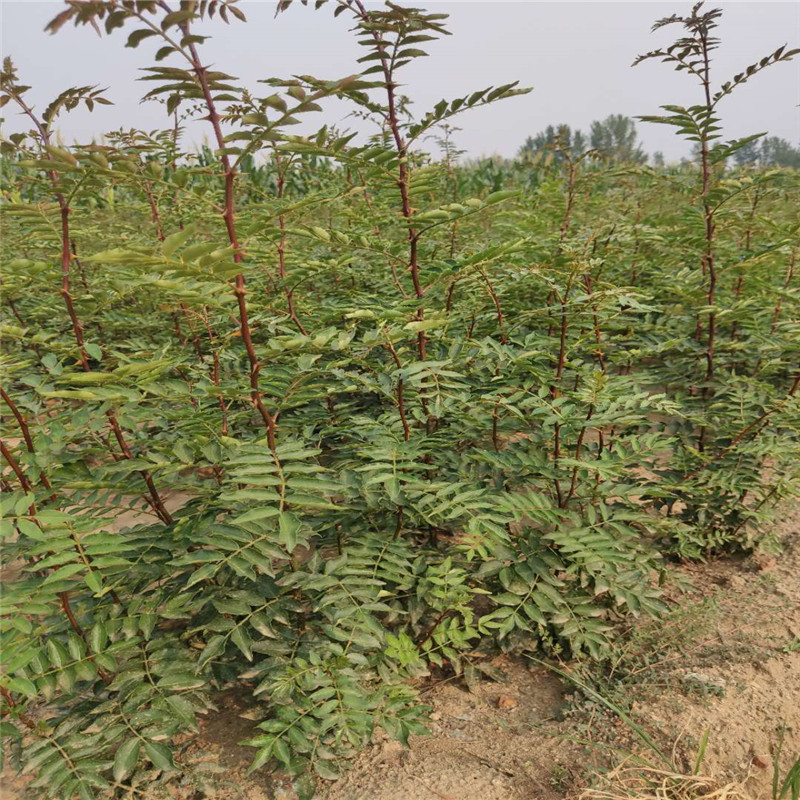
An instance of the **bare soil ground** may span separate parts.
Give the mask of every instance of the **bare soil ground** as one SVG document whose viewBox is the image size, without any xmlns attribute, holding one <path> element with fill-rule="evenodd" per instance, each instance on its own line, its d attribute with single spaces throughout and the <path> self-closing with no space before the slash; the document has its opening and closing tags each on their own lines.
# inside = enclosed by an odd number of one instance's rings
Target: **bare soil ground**
<svg viewBox="0 0 800 800">
<path fill-rule="evenodd" d="M 625 634 L 610 668 L 565 666 L 578 680 L 592 684 L 611 704 L 626 710 L 630 717 L 678 767 L 690 771 L 705 730 L 709 741 L 701 769 L 722 783 L 735 780 L 743 797 L 771 798 L 772 765 L 777 743 L 783 730 L 784 742 L 781 770 L 785 771 L 800 751 L 800 508 L 788 507 L 773 536 L 784 550 L 780 555 L 763 554 L 678 567 L 667 595 L 675 608 L 664 620 L 635 623 Z M 321 790 L 319 800 L 548 800 L 576 797 L 599 780 L 600 776 L 635 752 L 656 764 L 658 759 L 616 712 L 547 669 L 526 659 L 498 658 L 493 662 L 498 680 L 482 680 L 470 688 L 454 679 L 425 686 L 424 700 L 433 707 L 431 736 L 412 737 L 410 749 L 382 737 L 359 756 L 349 774 Z M 182 761 L 209 771 L 203 780 L 175 778 L 159 796 L 192 800 L 203 797 L 231 800 L 296 800 L 290 781 L 261 774 L 246 776 L 252 750 L 237 743 L 250 735 L 259 710 L 248 707 L 243 697 L 226 692 L 219 699 L 220 710 L 202 720 L 200 734 L 187 742 Z M 13 778 L 3 782 L 2 800 L 15 800 L 22 784 Z"/>
</svg>

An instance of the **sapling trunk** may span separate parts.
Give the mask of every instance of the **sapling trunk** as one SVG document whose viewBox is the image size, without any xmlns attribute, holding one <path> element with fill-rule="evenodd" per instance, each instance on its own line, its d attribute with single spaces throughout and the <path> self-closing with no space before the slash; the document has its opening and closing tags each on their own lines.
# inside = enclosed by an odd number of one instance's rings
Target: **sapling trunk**
<svg viewBox="0 0 800 800">
<path fill-rule="evenodd" d="M 422 302 L 424 295 L 419 272 L 419 234 L 413 223 L 413 211 L 410 200 L 409 191 L 410 174 L 409 170 L 407 145 L 401 131 L 397 105 L 396 88 L 393 72 L 393 59 L 388 58 L 381 45 L 382 39 L 379 32 L 373 28 L 371 32 L 378 48 L 379 60 L 382 70 L 387 101 L 386 122 L 390 130 L 398 158 L 397 184 L 401 201 L 401 213 L 407 225 L 408 259 L 407 268 L 410 273 L 415 294 L 418 301 L 417 320 L 424 320 L 424 306 Z M 427 338 L 424 330 L 419 330 L 417 337 L 417 347 L 420 360 L 427 360 Z M 370 23 L 370 16 L 361 0 L 352 0 L 361 22 Z"/>
<path fill-rule="evenodd" d="M 200 60 L 195 43 L 191 40 L 188 46 L 188 59 L 200 87 L 218 148 L 222 151 L 219 157 L 224 177 L 224 193 L 225 201 L 223 215 L 226 230 L 230 244 L 233 249 L 233 259 L 236 264 L 242 264 L 243 254 L 236 230 L 235 217 L 235 186 L 236 172 L 225 149 L 226 145 L 221 125 L 221 121 L 207 78 L 207 69 Z M 276 447 L 276 425 L 273 416 L 265 405 L 259 383 L 259 375 L 261 367 L 253 342 L 246 297 L 246 282 L 243 272 L 239 272 L 234 279 L 235 284 L 234 293 L 237 303 L 241 336 L 246 352 L 249 365 L 250 396 L 254 407 L 258 412 L 265 428 L 270 449 L 274 452 Z M 188 21 L 182 27 L 186 38 L 191 36 Z M 165 3 L 160 3 L 162 7 L 169 10 Z"/>
<path fill-rule="evenodd" d="M 281 212 L 278 216 L 279 239 L 277 247 L 278 259 L 278 275 L 281 283 L 285 285 L 287 274 L 286 267 L 286 227 L 285 214 Z M 276 152 L 275 159 L 277 174 L 277 197 L 280 203 L 284 196 L 286 176 L 286 171 L 291 167 L 291 161 L 287 159 L 285 163 Z M 289 316 L 302 335 L 307 335 L 307 331 L 297 315 L 294 303 L 294 289 L 289 286 L 285 286 L 285 294 Z"/>
</svg>

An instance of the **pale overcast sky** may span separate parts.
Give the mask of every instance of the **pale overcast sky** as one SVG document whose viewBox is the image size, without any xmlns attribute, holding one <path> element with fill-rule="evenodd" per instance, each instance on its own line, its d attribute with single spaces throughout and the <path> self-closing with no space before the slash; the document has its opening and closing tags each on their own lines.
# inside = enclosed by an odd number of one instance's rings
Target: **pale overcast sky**
<svg viewBox="0 0 800 800">
<path fill-rule="evenodd" d="M 415 0 L 414 5 L 449 13 L 452 36 L 429 45 L 430 58 L 419 60 L 401 73 L 419 115 L 443 98 L 453 99 L 480 88 L 516 80 L 535 88 L 533 93 L 459 116 L 457 144 L 471 156 L 494 154 L 513 155 L 527 136 L 550 124 L 566 123 L 587 130 L 591 121 L 615 112 L 630 115 L 658 113 L 658 106 L 665 103 L 689 105 L 700 101 L 699 90 L 687 77 L 654 60 L 632 69 L 634 56 L 671 41 L 678 28 L 649 33 L 655 18 L 689 11 L 692 2 L 427 2 Z M 65 28 L 54 38 L 43 32 L 44 24 L 62 8 L 60 2 L 1 0 L 3 55 L 12 55 L 24 83 L 34 86 L 29 96 L 42 108 L 53 95 L 71 85 L 101 84 L 115 104 L 91 113 L 74 112 L 59 125 L 63 141 L 87 141 L 110 129 L 136 127 L 144 129 L 167 127 L 162 106 L 138 101 L 149 85 L 136 82 L 137 69 L 151 65 L 155 39 L 146 40 L 135 50 L 124 48 L 125 36 L 118 29 L 112 36 L 100 38 L 89 28 Z M 344 14 L 335 20 L 329 6 L 317 11 L 299 4 L 275 19 L 273 2 L 240 2 L 249 23 L 215 24 L 209 30 L 214 37 L 202 47 L 207 60 L 258 92 L 260 78 L 310 74 L 323 78 L 339 78 L 358 71 L 355 59 L 365 52 L 355 44 Z M 724 12 L 720 32 L 723 43 L 713 63 L 718 84 L 784 44 L 800 48 L 800 2 L 718 2 Z M 800 59 L 770 67 L 721 104 L 727 137 L 739 137 L 764 130 L 800 144 Z M 679 158 L 689 149 L 667 127 L 638 124 L 647 151 L 661 150 L 668 159 Z M 314 120 L 361 129 L 338 104 Z M 28 128 L 10 106 L 5 106 L 5 132 Z M 191 140 L 202 141 L 206 130 L 201 124 L 190 131 Z"/>
</svg>

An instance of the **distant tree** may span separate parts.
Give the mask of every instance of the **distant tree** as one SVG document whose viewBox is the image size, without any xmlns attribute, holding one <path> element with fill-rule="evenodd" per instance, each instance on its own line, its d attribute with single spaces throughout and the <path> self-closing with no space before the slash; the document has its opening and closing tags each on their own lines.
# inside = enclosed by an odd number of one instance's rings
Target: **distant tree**
<svg viewBox="0 0 800 800">
<path fill-rule="evenodd" d="M 572 136 L 571 148 L 574 155 L 579 155 L 588 149 L 588 143 L 584 135 L 581 130 L 577 129 Z"/>
<path fill-rule="evenodd" d="M 594 121 L 591 126 L 590 137 L 590 146 L 615 162 L 622 163 L 642 164 L 647 162 L 647 156 L 640 146 L 638 140 L 638 135 L 634 121 L 629 117 L 619 114 L 613 114 L 600 121 Z"/>
<path fill-rule="evenodd" d="M 800 147 L 795 147 L 788 141 L 782 138 L 773 136 L 764 138 L 761 142 L 761 163 L 770 166 L 783 166 L 800 168 Z"/>
<path fill-rule="evenodd" d="M 794 147 L 788 140 L 775 136 L 753 141 L 736 151 L 734 157 L 737 165 L 742 166 L 758 165 L 763 166 L 779 166 L 800 168 L 800 147 Z"/>
<path fill-rule="evenodd" d="M 556 126 L 550 125 L 542 131 L 533 136 L 528 137 L 518 153 L 520 157 L 530 157 L 549 150 L 555 150 L 556 144 L 576 156 L 584 152 L 587 148 L 587 141 L 585 135 L 579 130 L 573 131 L 569 125 L 563 124 Z"/>
<path fill-rule="evenodd" d="M 734 154 L 734 159 L 738 166 L 754 165 L 760 161 L 760 143 L 757 141 L 751 141 L 739 149 Z"/>
<path fill-rule="evenodd" d="M 535 135 L 528 137 L 518 153 L 520 157 L 533 156 L 539 153 L 556 150 L 556 144 L 562 150 L 578 156 L 590 149 L 596 150 L 614 162 L 621 163 L 643 164 L 647 162 L 647 155 L 640 146 L 634 121 L 625 115 L 613 114 L 600 121 L 592 121 L 589 138 L 579 129 L 572 130 L 569 125 L 563 124 L 556 126 L 550 125 Z"/>
<path fill-rule="evenodd" d="M 662 167 L 665 165 L 665 161 L 663 153 L 661 151 L 657 151 L 653 153 L 652 159 L 654 166 L 658 167 Z"/>
</svg>

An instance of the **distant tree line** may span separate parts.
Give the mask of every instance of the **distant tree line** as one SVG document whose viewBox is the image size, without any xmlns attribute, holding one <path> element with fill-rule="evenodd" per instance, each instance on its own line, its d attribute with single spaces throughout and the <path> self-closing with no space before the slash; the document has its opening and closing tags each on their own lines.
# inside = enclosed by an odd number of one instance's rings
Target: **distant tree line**
<svg viewBox="0 0 800 800">
<path fill-rule="evenodd" d="M 597 151 L 614 163 L 645 164 L 649 160 L 656 166 L 664 166 L 664 155 L 658 151 L 649 156 L 642 148 L 634 120 L 622 114 L 612 114 L 604 119 L 592 121 L 588 135 L 579 129 L 572 129 L 568 124 L 549 125 L 543 130 L 527 138 L 518 153 L 521 158 L 529 158 L 545 152 L 553 152 L 556 159 L 564 159 L 567 155 L 578 156 L 590 149 Z M 749 143 L 735 152 L 733 157 L 737 166 L 779 166 L 800 168 L 800 147 L 795 147 L 788 140 L 775 136 L 767 136 Z"/>
<path fill-rule="evenodd" d="M 768 136 L 752 142 L 739 149 L 734 155 L 734 159 L 739 166 L 757 165 L 762 166 L 780 166 L 800 168 L 800 147 L 794 147 L 788 140 L 775 136 Z"/>
<path fill-rule="evenodd" d="M 569 125 L 549 126 L 534 136 L 529 136 L 520 150 L 520 157 L 532 156 L 545 151 L 556 151 L 556 157 L 567 153 L 577 156 L 590 149 L 596 150 L 612 161 L 622 163 L 645 164 L 649 158 L 640 145 L 634 121 L 629 117 L 619 114 L 613 114 L 600 121 L 592 121 L 588 136 L 578 129 L 573 131 Z"/>
</svg>

